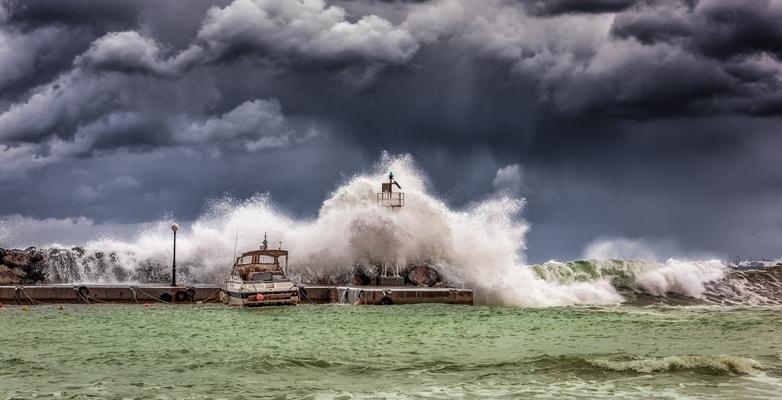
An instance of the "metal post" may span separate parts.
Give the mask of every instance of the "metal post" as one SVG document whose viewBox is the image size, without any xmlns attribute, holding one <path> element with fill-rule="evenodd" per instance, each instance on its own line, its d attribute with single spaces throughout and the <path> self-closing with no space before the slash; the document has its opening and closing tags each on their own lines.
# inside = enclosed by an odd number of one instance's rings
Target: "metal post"
<svg viewBox="0 0 782 400">
<path fill-rule="evenodd" d="M 171 228 L 173 232 L 173 252 L 172 273 L 172 281 L 171 286 L 176 286 L 176 236 L 178 228 L 178 225 L 175 223 L 171 225 Z"/>
</svg>

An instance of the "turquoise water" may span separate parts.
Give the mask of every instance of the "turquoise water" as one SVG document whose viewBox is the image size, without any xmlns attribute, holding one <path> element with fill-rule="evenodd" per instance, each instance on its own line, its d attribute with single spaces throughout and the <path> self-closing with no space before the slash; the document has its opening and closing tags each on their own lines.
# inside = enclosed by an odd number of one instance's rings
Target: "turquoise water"
<svg viewBox="0 0 782 400">
<path fill-rule="evenodd" d="M 770 398 L 782 396 L 782 308 L 666 307 L 556 308 L 535 309 L 435 305 L 375 306 L 306 305 L 280 308 L 237 309 L 220 306 L 152 306 L 149 310 L 137 305 L 65 305 L 63 311 L 48 305 L 30 307 L 27 312 L 16 306 L 0 310 L 0 398 L 155 398 L 369 399 L 526 398 Z"/>
</svg>

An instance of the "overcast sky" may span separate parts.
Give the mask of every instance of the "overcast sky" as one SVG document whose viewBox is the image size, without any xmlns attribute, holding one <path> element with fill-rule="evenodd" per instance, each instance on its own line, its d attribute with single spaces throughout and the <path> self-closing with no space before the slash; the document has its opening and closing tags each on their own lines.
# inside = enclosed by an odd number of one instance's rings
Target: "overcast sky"
<svg viewBox="0 0 782 400">
<path fill-rule="evenodd" d="M 344 179 L 376 162 L 382 151 L 409 153 L 429 176 L 435 192 L 456 208 L 504 189 L 527 198 L 525 217 L 530 223 L 528 260 L 576 258 L 596 239 L 623 238 L 661 244 L 662 251 L 760 257 L 782 257 L 782 0 L 526 0 L 382 1 L 378 0 L 94 1 L 0 0 L 0 214 L 38 220 L 84 217 L 96 224 L 135 224 L 171 215 L 184 221 L 198 217 L 208 200 L 228 194 L 240 198 L 268 190 L 278 205 L 296 216 L 313 217 L 324 197 Z"/>
</svg>

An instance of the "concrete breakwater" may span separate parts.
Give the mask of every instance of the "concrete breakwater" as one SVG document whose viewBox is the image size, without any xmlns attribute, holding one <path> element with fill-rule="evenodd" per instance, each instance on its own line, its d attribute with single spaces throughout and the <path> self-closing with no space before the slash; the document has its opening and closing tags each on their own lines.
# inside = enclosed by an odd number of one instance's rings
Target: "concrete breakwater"
<svg viewBox="0 0 782 400">
<path fill-rule="evenodd" d="M 39 248 L 31 247 L 26 249 L 0 249 L 0 285 L 74 284 L 83 282 L 122 283 L 145 285 L 154 285 L 171 281 L 171 265 L 146 260 L 129 262 L 130 255 L 92 251 L 88 251 L 81 247 L 67 248 Z M 366 265 L 356 265 L 344 268 L 338 273 L 333 272 L 320 274 L 302 271 L 294 272 L 292 278 L 300 283 L 334 286 L 354 285 L 436 287 L 448 287 L 443 275 L 436 267 L 423 263 L 410 263 L 399 268 L 398 275 L 390 279 L 386 279 L 382 266 L 374 264 Z M 193 285 L 201 284 L 213 285 L 221 281 L 228 268 L 208 268 L 203 265 L 192 265 L 183 262 L 177 266 L 178 282 Z M 191 274 L 194 269 L 209 269 L 214 272 L 210 274 Z"/>
<path fill-rule="evenodd" d="M 170 281 L 170 266 L 150 263 L 130 268 L 121 266 L 118 255 L 110 253 L 89 253 L 81 248 L 64 249 L 60 248 L 40 249 L 31 247 L 26 249 L 0 249 L 0 303 L 14 304 L 69 303 L 144 303 L 154 302 L 173 303 L 218 302 L 220 287 L 215 281 L 198 283 L 187 274 L 187 265 L 178 266 L 178 275 L 183 283 L 179 287 L 161 283 Z M 355 266 L 340 274 L 298 276 L 296 281 L 309 283 L 300 285 L 302 303 L 397 304 L 430 303 L 473 304 L 473 290 L 450 288 L 436 268 L 428 265 L 411 263 L 400 269 L 398 276 L 384 276 L 381 265 Z M 107 280 L 114 283 L 86 283 Z"/>
<path fill-rule="evenodd" d="M 0 303 L 17 304 L 78 303 L 92 304 L 97 303 L 147 303 L 156 302 L 182 304 L 202 302 L 207 303 L 219 301 L 220 288 L 216 286 L 200 285 L 196 286 L 132 285 L 80 285 L 32 285 L 0 286 Z M 378 305 L 436 303 L 473 305 L 473 291 L 468 289 L 444 288 L 423 288 L 400 286 L 306 286 L 300 286 L 301 302 L 316 304 L 338 303 L 347 304 L 374 304 Z"/>
<path fill-rule="evenodd" d="M 115 282 L 130 281 L 144 283 L 164 282 L 170 278 L 170 268 L 156 263 L 147 262 L 128 268 L 120 262 L 122 256 L 114 253 L 96 252 L 90 252 L 81 247 L 65 248 L 40 248 L 30 247 L 25 249 L 0 249 L 0 285 L 37 284 L 49 284 L 75 282 Z M 184 269 L 186 274 L 186 265 Z"/>
</svg>

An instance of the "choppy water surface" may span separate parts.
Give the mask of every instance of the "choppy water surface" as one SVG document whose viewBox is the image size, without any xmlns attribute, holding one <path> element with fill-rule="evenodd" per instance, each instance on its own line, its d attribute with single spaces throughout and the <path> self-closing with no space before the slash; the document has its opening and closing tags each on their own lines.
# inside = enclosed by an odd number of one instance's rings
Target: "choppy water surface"
<svg viewBox="0 0 782 400">
<path fill-rule="evenodd" d="M 0 398 L 271 398 L 275 399 L 426 398 L 770 398 L 782 396 L 782 308 L 670 307 L 558 308 L 534 309 L 432 305 L 400 306 L 304 306 L 283 308 L 235 309 L 218 306 L 156 306 L 146 309 L 137 305 L 66 305 L 64 311 L 49 305 L 32 307 L 27 312 L 16 306 L 0 310 Z"/>
</svg>

